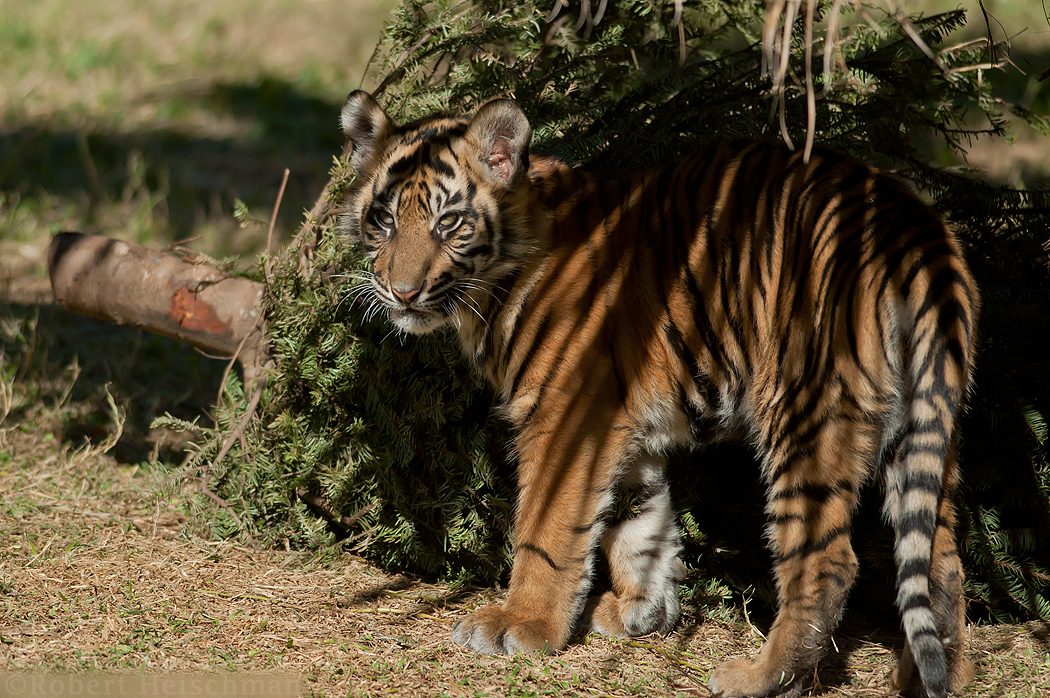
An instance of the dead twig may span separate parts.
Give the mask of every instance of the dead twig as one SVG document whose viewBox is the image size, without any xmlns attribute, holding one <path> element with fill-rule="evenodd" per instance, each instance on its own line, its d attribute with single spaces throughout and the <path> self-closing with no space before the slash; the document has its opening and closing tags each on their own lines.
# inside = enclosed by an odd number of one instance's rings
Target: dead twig
<svg viewBox="0 0 1050 698">
<path fill-rule="evenodd" d="M 361 508 L 350 516 L 340 516 L 333 510 L 325 499 L 308 491 L 304 487 L 296 491 L 298 497 L 304 502 L 324 516 L 329 521 L 340 526 L 347 531 L 351 530 L 362 517 L 379 506 L 380 502 L 376 500 Z"/>
<path fill-rule="evenodd" d="M 230 504 L 217 494 L 205 486 L 202 486 L 199 491 L 211 499 L 226 511 L 237 522 L 238 528 L 244 531 L 249 545 L 253 542 L 253 538 L 244 525 L 240 517 Z"/>
<path fill-rule="evenodd" d="M 211 474 L 228 454 L 235 442 L 243 437 L 251 420 L 254 416 L 260 402 L 267 380 L 266 373 L 260 372 L 251 391 L 251 397 L 241 418 L 236 428 L 229 433 L 219 451 L 209 467 L 209 471 L 201 477 L 201 491 L 210 493 L 207 487 L 210 481 Z"/>
<path fill-rule="evenodd" d="M 812 71 L 816 3 L 799 0 L 769 0 L 762 28 L 762 73 L 770 77 L 770 118 L 778 119 L 781 137 L 788 147 L 794 149 L 794 144 L 788 129 L 786 115 L 786 99 L 791 68 L 790 62 L 791 44 L 795 23 L 805 6 L 803 47 L 805 64 L 803 89 L 806 100 L 806 134 L 803 158 L 808 161 L 814 144 L 816 125 L 816 100 L 825 96 L 831 81 L 831 71 L 838 44 L 842 13 L 847 6 L 863 6 L 856 0 L 833 0 L 823 41 L 823 86 L 819 94 L 815 88 Z M 915 24 L 906 14 L 897 0 L 884 0 L 886 10 L 915 46 L 946 75 L 1002 67 L 1009 59 L 1000 56 L 999 45 L 993 41 L 991 27 L 992 20 L 982 2 L 978 2 L 988 30 L 987 36 L 983 38 L 991 50 L 991 59 L 978 65 L 949 68 L 941 56 L 947 51 L 935 52 L 924 39 Z M 1042 78 L 1050 77 L 1050 70 Z"/>
<path fill-rule="evenodd" d="M 264 265 L 264 274 L 266 282 L 268 286 L 272 285 L 272 280 L 273 260 L 272 253 L 273 249 L 272 245 L 272 241 L 278 215 L 283 197 L 288 181 L 290 174 L 290 170 L 285 167 L 281 184 L 273 208 L 267 233 L 266 252 L 266 261 Z"/>
</svg>

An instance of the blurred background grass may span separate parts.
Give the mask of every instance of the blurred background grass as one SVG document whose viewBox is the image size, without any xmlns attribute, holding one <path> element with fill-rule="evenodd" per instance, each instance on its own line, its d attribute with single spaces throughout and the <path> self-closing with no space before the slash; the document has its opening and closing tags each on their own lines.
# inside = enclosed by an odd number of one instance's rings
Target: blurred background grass
<svg viewBox="0 0 1050 698">
<path fill-rule="evenodd" d="M 920 9 L 926 14 L 961 8 L 967 9 L 968 25 L 958 33 L 957 40 L 974 39 L 990 35 L 994 41 L 1008 40 L 1010 47 L 1009 64 L 1002 70 L 987 71 L 984 76 L 993 83 L 998 98 L 1045 117 L 1050 115 L 1050 4 L 1044 0 L 946 0 L 904 0 L 898 4 L 906 10 Z M 1016 188 L 1050 188 L 1050 140 L 1042 133 L 1022 122 L 1016 121 L 1011 124 L 1013 142 L 1006 145 L 992 138 L 975 141 L 967 154 L 966 163 L 974 168 L 973 175 L 992 182 Z M 952 157 L 945 148 L 931 151 L 931 158 L 946 164 Z"/>
<path fill-rule="evenodd" d="M 237 267 L 250 268 L 265 244 L 265 227 L 239 225 L 232 214 L 236 200 L 244 201 L 255 218 L 268 219 L 286 166 L 292 171 L 277 225 L 278 244 L 284 244 L 327 181 L 332 160 L 343 144 L 336 117 L 347 91 L 363 84 L 364 69 L 395 0 L 270 0 L 215 3 L 198 0 L 109 0 L 100 4 L 69 0 L 5 0 L 0 5 L 0 383 L 0 426 L 28 433 L 17 454 L 0 438 L 0 463 L 35 457 L 24 446 L 35 441 L 71 448 L 102 441 L 122 428 L 112 455 L 123 463 L 182 460 L 179 441 L 163 446 L 149 430 L 151 419 L 167 411 L 191 419 L 204 417 L 215 400 L 225 362 L 204 357 L 185 344 L 69 314 L 53 304 L 46 276 L 46 248 L 54 231 L 71 230 L 104 234 L 159 247 L 190 238 L 189 246 L 217 258 L 238 257 Z"/>
<path fill-rule="evenodd" d="M 286 166 L 292 172 L 278 230 L 292 230 L 325 183 L 329 167 L 342 142 L 335 118 L 345 94 L 359 84 L 393 0 L 223 2 L 111 0 L 87 4 L 72 0 L 5 0 L 0 6 L 0 238 L 1 281 L 29 273 L 39 276 L 44 268 L 43 252 L 51 232 L 61 228 L 103 233 L 161 246 L 178 239 L 199 235 L 195 247 L 215 256 L 254 254 L 263 235 L 256 229 L 239 229 L 230 212 L 238 197 L 267 218 Z"/>
</svg>

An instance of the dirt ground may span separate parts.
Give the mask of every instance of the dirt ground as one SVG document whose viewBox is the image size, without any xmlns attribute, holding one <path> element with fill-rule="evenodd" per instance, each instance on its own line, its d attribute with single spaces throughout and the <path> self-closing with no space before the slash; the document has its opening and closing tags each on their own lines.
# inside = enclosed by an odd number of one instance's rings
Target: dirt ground
<svg viewBox="0 0 1050 698">
<path fill-rule="evenodd" d="M 0 432 L 0 696 L 84 694 L 84 680 L 108 681 L 109 695 L 160 695 L 155 682 L 164 679 L 162 695 L 207 695 L 209 675 L 242 684 L 216 684 L 215 695 L 297 695 L 334 696 L 707 695 L 706 676 L 724 657 L 754 654 L 762 640 L 759 630 L 745 622 L 706 621 L 688 613 L 670 636 L 622 640 L 579 635 L 566 651 L 547 657 L 481 657 L 451 644 L 448 631 L 456 618 L 501 596 L 498 589 L 457 589 L 383 571 L 354 556 L 336 552 L 318 554 L 256 549 L 194 537 L 176 498 L 163 497 L 165 471 L 118 463 L 98 446 L 73 449 L 50 437 L 47 428 L 9 421 Z M 978 667 L 972 695 L 1044 698 L 1050 690 L 1050 630 L 1045 623 L 972 626 L 969 653 Z M 821 666 L 811 693 L 828 696 L 884 696 L 898 638 L 859 635 L 847 625 L 835 635 L 835 646 Z"/>
</svg>

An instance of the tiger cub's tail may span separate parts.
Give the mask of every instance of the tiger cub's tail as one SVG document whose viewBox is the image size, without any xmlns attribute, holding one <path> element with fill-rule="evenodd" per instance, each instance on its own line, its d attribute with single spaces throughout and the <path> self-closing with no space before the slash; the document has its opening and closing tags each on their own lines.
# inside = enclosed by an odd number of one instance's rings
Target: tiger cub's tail
<svg viewBox="0 0 1050 698">
<path fill-rule="evenodd" d="M 955 517 L 950 513 L 951 501 L 945 501 L 958 478 L 952 450 L 955 426 L 960 406 L 969 383 L 978 300 L 974 284 L 963 263 L 957 247 L 949 242 L 954 249 L 942 257 L 943 264 L 930 265 L 906 279 L 904 304 L 914 332 L 906 339 L 905 400 L 896 453 L 886 473 L 887 490 L 885 512 L 894 529 L 898 595 L 897 602 L 912 657 L 923 687 L 931 698 L 946 696 L 949 689 L 949 670 L 943 638 L 953 637 L 952 619 L 937 617 L 935 596 L 951 593 L 934 574 L 934 544 L 938 526 L 949 527 L 942 535 L 951 542 L 951 555 L 955 554 L 954 534 L 950 529 Z"/>
</svg>

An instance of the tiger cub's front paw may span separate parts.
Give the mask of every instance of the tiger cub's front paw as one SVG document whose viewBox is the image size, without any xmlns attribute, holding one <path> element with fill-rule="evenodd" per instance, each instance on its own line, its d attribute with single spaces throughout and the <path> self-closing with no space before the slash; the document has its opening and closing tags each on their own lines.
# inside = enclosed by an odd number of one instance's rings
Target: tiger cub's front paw
<svg viewBox="0 0 1050 698">
<path fill-rule="evenodd" d="M 640 595 L 619 597 L 613 591 L 607 591 L 599 596 L 590 599 L 582 617 L 583 624 L 599 634 L 614 637 L 636 637 L 655 632 L 662 634 L 670 632 L 678 618 L 680 611 L 677 583 L 672 582 L 650 596 Z"/>
<path fill-rule="evenodd" d="M 554 651 L 561 648 L 565 642 L 565 638 L 554 632 L 550 624 L 544 620 L 524 618 L 506 611 L 500 607 L 488 607 L 479 610 L 467 617 L 458 621 L 452 628 L 452 638 L 454 642 L 481 653 L 512 655 L 519 653 L 534 654 Z"/>
<path fill-rule="evenodd" d="M 797 696 L 801 693 L 803 686 L 793 672 L 771 669 L 762 662 L 753 662 L 743 659 L 724 661 L 711 674 L 708 681 L 708 689 L 718 698 L 763 698 L 771 696 L 778 696 L 782 698 Z"/>
</svg>

